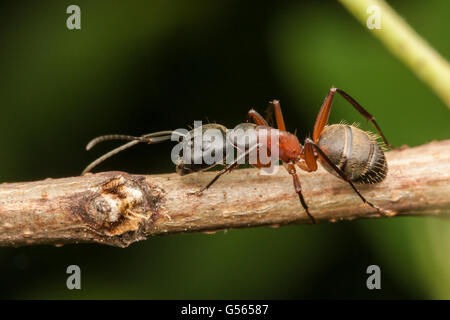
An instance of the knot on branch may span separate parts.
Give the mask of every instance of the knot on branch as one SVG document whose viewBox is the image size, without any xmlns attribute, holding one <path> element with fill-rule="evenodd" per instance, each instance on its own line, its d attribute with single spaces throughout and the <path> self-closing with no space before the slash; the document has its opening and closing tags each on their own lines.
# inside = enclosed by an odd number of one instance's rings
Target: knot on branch
<svg viewBox="0 0 450 320">
<path fill-rule="evenodd" d="M 81 209 L 76 211 L 83 221 L 97 232 L 109 237 L 124 236 L 128 233 L 132 233 L 133 238 L 136 240 L 136 233 L 145 238 L 143 231 L 148 224 L 153 222 L 156 217 L 163 198 L 162 195 L 164 191 L 154 186 L 149 185 L 143 176 L 133 176 L 126 173 L 108 173 L 108 179 L 99 185 L 89 188 L 89 196 L 83 196 L 84 202 Z"/>
</svg>

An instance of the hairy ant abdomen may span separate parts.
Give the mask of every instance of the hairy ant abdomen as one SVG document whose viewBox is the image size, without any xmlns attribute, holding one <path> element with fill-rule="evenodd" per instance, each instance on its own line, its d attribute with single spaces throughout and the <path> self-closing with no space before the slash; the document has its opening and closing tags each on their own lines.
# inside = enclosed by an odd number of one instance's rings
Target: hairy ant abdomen
<svg viewBox="0 0 450 320">
<path fill-rule="evenodd" d="M 342 170 L 345 174 L 352 182 L 366 184 L 371 184 L 381 182 L 386 176 L 388 168 L 382 147 L 377 140 L 377 137 L 373 133 L 364 131 L 354 126 L 345 124 L 336 124 L 325 127 L 319 139 L 318 145 L 335 165 Z M 328 165 L 328 163 L 319 157 L 319 159 L 324 168 L 332 174 L 337 175 L 335 170 Z"/>
</svg>

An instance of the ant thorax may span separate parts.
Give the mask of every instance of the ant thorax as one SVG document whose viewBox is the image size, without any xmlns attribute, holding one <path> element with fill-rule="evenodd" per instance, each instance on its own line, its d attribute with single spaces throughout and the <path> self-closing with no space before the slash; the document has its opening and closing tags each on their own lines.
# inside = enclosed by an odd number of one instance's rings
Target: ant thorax
<svg viewBox="0 0 450 320">
<path fill-rule="evenodd" d="M 300 143 L 298 139 L 295 135 L 285 131 L 279 133 L 279 155 L 280 159 L 284 162 L 289 162 L 298 159 L 303 148 Z"/>
</svg>

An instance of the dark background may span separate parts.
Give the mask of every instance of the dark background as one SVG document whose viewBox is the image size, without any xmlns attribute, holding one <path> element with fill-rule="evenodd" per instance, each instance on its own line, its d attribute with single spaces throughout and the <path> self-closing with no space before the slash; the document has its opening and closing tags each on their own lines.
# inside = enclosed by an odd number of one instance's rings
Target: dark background
<svg viewBox="0 0 450 320">
<path fill-rule="evenodd" d="M 449 111 L 439 99 L 340 5 L 332 1 L 278 1 L 274 5 L 260 1 L 162 1 L 22 1 L 2 3 L 0 9 L 0 147 L 0 182 L 25 181 L 78 175 L 88 163 L 117 144 L 107 142 L 87 153 L 83 148 L 95 136 L 110 133 L 139 135 L 156 131 L 188 127 L 194 120 L 213 121 L 232 127 L 243 120 L 250 107 L 264 112 L 269 99 L 280 98 L 288 128 L 302 139 L 311 132 L 320 105 L 332 85 L 346 90 L 374 114 L 390 142 L 395 145 L 416 145 L 449 137 Z M 364 220 L 328 225 L 233 230 L 213 234 L 183 234 L 152 238 L 123 249 L 94 245 L 67 245 L 61 248 L 47 246 L 0 249 L 0 298 L 134 298 L 143 299 L 302 298 L 450 298 L 450 223 L 442 218 L 404 218 Z M 445 0 L 421 1 L 388 1 L 405 19 L 445 57 L 449 58 L 450 2 Z M 174 172 L 170 157 L 171 143 L 152 146 L 140 145 L 105 162 L 97 170 L 118 170 L 143 174 Z M 365 121 L 339 96 L 330 120 Z M 382 273 L 382 290 L 369 291 L 366 287 L 366 267 L 372 264 L 380 265 Z M 66 290 L 66 267 L 72 264 L 80 265 L 82 272 L 82 290 Z M 80 5 L 82 30 L 71 31 L 66 28 L 66 8 L 71 4 Z"/>
</svg>

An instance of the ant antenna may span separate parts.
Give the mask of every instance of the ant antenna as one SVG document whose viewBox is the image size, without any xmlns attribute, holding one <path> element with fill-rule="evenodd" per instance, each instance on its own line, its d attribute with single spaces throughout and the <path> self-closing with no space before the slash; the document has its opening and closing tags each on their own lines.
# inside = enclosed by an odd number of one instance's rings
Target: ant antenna
<svg viewBox="0 0 450 320">
<path fill-rule="evenodd" d="M 103 141 L 112 140 L 129 140 L 131 141 L 121 146 L 114 149 L 100 157 L 91 163 L 83 170 L 82 175 L 88 172 L 101 163 L 107 159 L 141 142 L 144 142 L 150 144 L 154 144 L 169 140 L 170 140 L 172 135 L 173 131 L 162 131 L 159 132 L 148 134 L 139 137 L 124 135 L 120 135 L 116 134 L 100 136 L 90 141 L 86 146 L 86 150 L 89 150 L 99 143 Z"/>
<path fill-rule="evenodd" d="M 114 149 L 100 157 L 91 163 L 83 170 L 82 175 L 90 171 L 99 164 L 107 159 L 120 152 L 133 146 L 137 144 L 142 141 L 137 140 L 133 140 L 115 149 Z"/>
<path fill-rule="evenodd" d="M 129 141 L 140 140 L 144 139 L 142 137 L 138 137 L 126 135 L 110 134 L 112 135 L 106 135 L 97 137 L 93 139 L 87 144 L 86 149 L 88 151 L 94 147 L 96 145 L 101 142 L 111 140 L 127 140 Z"/>
</svg>

